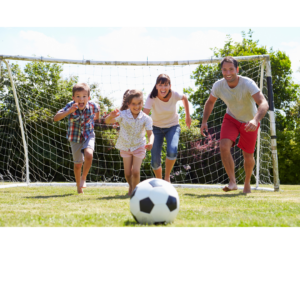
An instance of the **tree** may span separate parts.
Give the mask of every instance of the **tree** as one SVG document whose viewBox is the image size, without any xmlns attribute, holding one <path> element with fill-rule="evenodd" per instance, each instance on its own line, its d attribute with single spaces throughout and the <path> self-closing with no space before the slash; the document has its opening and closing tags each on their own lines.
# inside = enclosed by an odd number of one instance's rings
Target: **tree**
<svg viewBox="0 0 300 300">
<path fill-rule="evenodd" d="M 11 64 L 11 70 L 13 79 L 16 86 L 21 113 L 27 140 L 32 181 L 39 181 L 50 180 L 65 181 L 62 169 L 69 164 L 69 160 L 61 160 L 58 165 L 56 162 L 68 152 L 69 145 L 66 138 L 63 144 L 59 141 L 63 140 L 67 129 L 67 119 L 54 124 L 53 117 L 59 109 L 63 108 L 69 101 L 72 101 L 72 88 L 78 81 L 78 76 L 71 76 L 64 79 L 62 75 L 63 69 L 62 65 L 39 62 L 31 62 L 26 64 L 22 70 L 18 64 Z M 2 143 L 0 149 L 0 154 L 6 161 L 0 163 L 0 170 L 8 174 L 17 174 L 16 177 L 22 177 L 24 173 L 22 169 L 24 163 L 19 161 L 24 159 L 23 146 L 20 142 L 21 136 L 17 112 L 11 85 L 7 69 L 3 68 L 1 73 L 0 84 L 0 139 L 7 142 L 6 146 Z M 101 96 L 101 92 L 97 83 L 89 83 L 91 90 L 91 99 L 98 102 L 102 111 L 105 107 L 112 108 L 112 102 L 110 99 Z M 100 133 L 97 138 L 102 138 Z M 60 132 L 64 132 L 63 138 Z M 40 177 L 35 174 L 41 174 Z M 40 161 L 43 162 L 41 166 Z"/>
</svg>

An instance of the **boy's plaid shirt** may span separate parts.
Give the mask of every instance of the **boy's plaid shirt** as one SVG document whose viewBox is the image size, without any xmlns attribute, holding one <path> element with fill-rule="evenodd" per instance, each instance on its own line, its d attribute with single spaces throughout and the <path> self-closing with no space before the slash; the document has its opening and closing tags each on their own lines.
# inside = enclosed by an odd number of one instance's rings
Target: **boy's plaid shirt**
<svg viewBox="0 0 300 300">
<path fill-rule="evenodd" d="M 96 113 L 100 111 L 100 108 L 98 104 L 89 101 L 86 105 L 85 109 L 81 111 L 78 109 L 69 115 L 68 116 L 68 123 L 67 140 L 74 142 L 79 143 L 88 138 L 90 134 L 94 131 L 94 118 Z M 67 111 L 76 101 L 71 101 L 62 109 L 59 112 Z"/>
</svg>

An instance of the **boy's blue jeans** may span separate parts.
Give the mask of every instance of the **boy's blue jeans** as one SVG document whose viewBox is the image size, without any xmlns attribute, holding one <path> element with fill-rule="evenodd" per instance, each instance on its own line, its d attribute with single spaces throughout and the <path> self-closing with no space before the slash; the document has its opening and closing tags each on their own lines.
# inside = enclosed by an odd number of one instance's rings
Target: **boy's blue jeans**
<svg viewBox="0 0 300 300">
<path fill-rule="evenodd" d="M 170 160 L 175 160 L 177 156 L 177 152 L 180 133 L 181 129 L 179 124 L 168 128 L 162 128 L 154 126 L 153 125 L 154 143 L 151 152 L 151 165 L 154 170 L 156 170 L 160 168 L 161 164 L 161 154 L 164 137 L 166 138 L 167 146 L 167 158 Z"/>
</svg>

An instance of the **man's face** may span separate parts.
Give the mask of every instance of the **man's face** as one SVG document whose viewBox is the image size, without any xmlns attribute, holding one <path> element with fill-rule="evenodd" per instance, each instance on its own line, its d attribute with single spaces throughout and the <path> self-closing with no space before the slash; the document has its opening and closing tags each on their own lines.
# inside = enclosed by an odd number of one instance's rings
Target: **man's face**
<svg viewBox="0 0 300 300">
<path fill-rule="evenodd" d="M 75 102 L 76 103 L 78 104 L 78 108 L 79 110 L 83 110 L 86 106 L 87 102 L 91 99 L 90 98 L 87 91 L 83 90 L 84 91 L 77 91 L 75 92 L 73 97 L 72 98 Z"/>
<path fill-rule="evenodd" d="M 235 83 L 233 82 L 237 81 L 238 77 L 239 67 L 235 68 L 234 64 L 230 62 L 224 62 L 222 66 L 222 72 L 223 76 L 228 83 Z"/>
</svg>

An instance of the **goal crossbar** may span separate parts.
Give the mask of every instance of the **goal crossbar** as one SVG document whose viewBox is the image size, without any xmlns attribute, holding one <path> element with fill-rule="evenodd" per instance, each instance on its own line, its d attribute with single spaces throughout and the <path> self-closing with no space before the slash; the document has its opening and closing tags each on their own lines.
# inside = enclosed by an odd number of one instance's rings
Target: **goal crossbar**
<svg viewBox="0 0 300 300">
<path fill-rule="evenodd" d="M 213 63 L 217 63 L 221 62 L 223 58 L 215 58 L 195 60 L 173 61 L 104 61 L 82 60 L 78 60 L 60 59 L 45 57 L 36 57 L 18 56 L 4 55 L 0 55 L 0 60 L 11 59 L 11 60 L 30 61 L 44 62 L 55 63 L 65 63 L 69 64 L 90 65 L 123 66 L 149 66 L 182 65 L 206 64 Z M 265 60 L 269 59 L 269 55 L 256 55 L 252 56 L 246 56 L 234 57 L 238 61 L 246 61 Z"/>
</svg>

